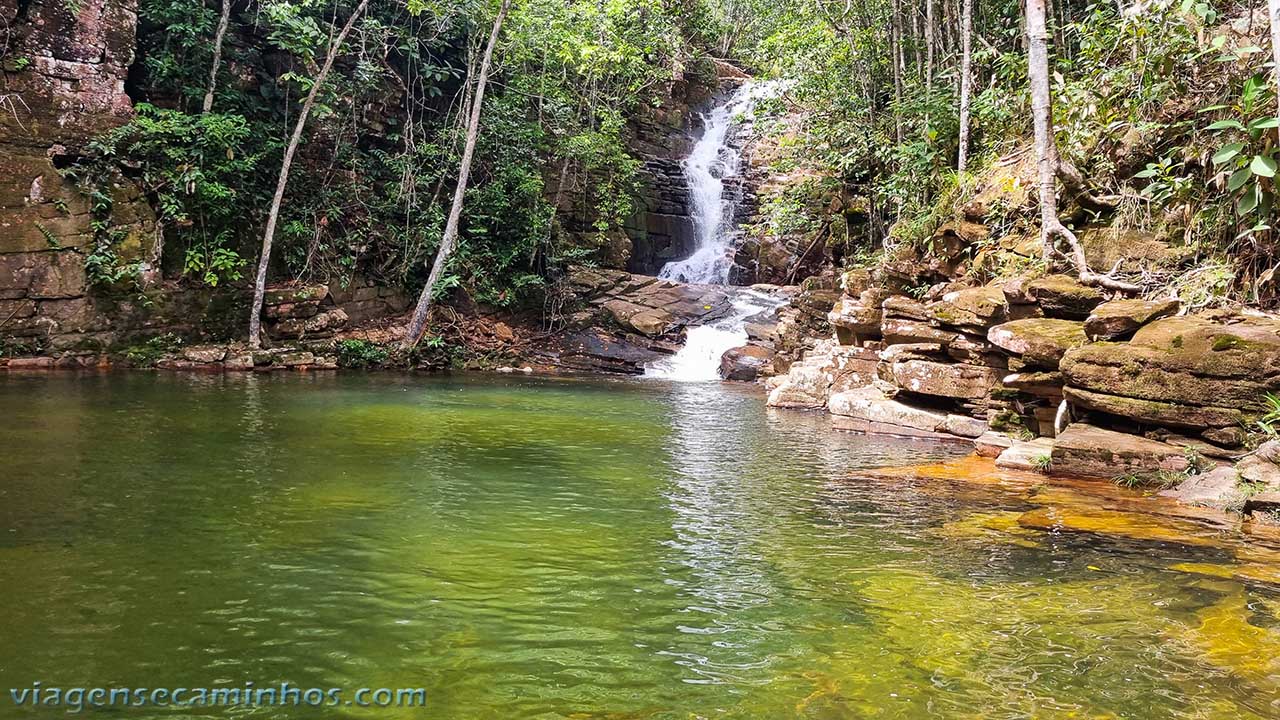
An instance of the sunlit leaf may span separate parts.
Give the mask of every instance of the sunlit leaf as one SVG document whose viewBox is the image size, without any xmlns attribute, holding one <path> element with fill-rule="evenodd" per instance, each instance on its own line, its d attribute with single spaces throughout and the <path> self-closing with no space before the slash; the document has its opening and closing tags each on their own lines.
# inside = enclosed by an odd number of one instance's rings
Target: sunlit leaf
<svg viewBox="0 0 1280 720">
<path fill-rule="evenodd" d="M 1225 146 L 1217 153 L 1213 156 L 1212 161 L 1214 165 L 1221 165 L 1233 159 L 1240 154 L 1244 147 L 1244 143 L 1232 143 Z"/>
<path fill-rule="evenodd" d="M 1251 171 L 1256 175 L 1263 177 L 1271 178 L 1275 176 L 1277 167 L 1276 161 L 1268 156 L 1260 155 L 1255 155 L 1250 165 Z"/>
</svg>

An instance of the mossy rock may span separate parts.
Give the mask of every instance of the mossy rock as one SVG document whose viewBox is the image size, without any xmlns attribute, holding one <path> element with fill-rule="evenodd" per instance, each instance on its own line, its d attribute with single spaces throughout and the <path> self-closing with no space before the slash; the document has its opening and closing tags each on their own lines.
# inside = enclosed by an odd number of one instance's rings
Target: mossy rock
<svg viewBox="0 0 1280 720">
<path fill-rule="evenodd" d="M 1180 303 L 1177 299 L 1156 300 L 1122 299 L 1106 302 L 1096 307 L 1085 322 L 1084 329 L 1089 338 L 1095 340 L 1115 340 L 1130 336 L 1142 327 L 1153 321 L 1176 314 L 1180 308 Z"/>
<path fill-rule="evenodd" d="M 1008 306 L 1002 289 L 994 286 L 984 286 L 946 293 L 941 300 L 929 304 L 926 309 L 930 319 L 938 323 L 954 327 L 971 328 L 986 328 L 1004 321 L 1008 314 Z"/>
<path fill-rule="evenodd" d="M 1085 320 L 1095 308 L 1105 300 L 1105 296 L 1099 289 L 1083 285 L 1075 278 L 1064 275 L 1050 275 L 1032 281 L 1026 285 L 1026 293 L 1037 302 L 1046 317 Z"/>
<path fill-rule="evenodd" d="M 992 327 L 986 336 L 991 343 L 1007 351 L 1021 356 L 1024 361 L 1052 369 L 1056 368 L 1066 351 L 1087 342 L 1083 324 L 1077 321 L 1046 318 L 1033 318 L 1013 321 Z"/>
<path fill-rule="evenodd" d="M 1097 394 L 1182 405 L 1234 409 L 1246 415 L 1261 411 L 1265 393 L 1280 391 L 1280 320 L 1270 317 L 1239 317 L 1208 314 L 1159 320 L 1140 329 L 1129 343 L 1100 342 L 1073 349 L 1065 354 L 1060 366 L 1069 387 Z"/>
</svg>

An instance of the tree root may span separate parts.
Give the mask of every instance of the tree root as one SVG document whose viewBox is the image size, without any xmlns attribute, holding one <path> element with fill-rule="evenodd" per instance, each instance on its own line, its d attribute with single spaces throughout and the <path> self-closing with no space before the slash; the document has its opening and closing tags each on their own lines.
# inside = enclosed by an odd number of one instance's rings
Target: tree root
<svg viewBox="0 0 1280 720">
<path fill-rule="evenodd" d="M 1143 288 L 1139 285 L 1114 278 L 1115 269 L 1109 274 L 1102 274 L 1094 272 L 1089 269 L 1083 247 L 1075 234 L 1058 220 L 1051 223 L 1045 222 L 1044 233 L 1045 248 L 1048 250 L 1054 247 L 1053 238 L 1060 238 L 1066 241 L 1070 248 L 1077 270 L 1079 280 L 1084 285 L 1101 287 L 1108 290 L 1129 294 L 1139 294 Z"/>
<path fill-rule="evenodd" d="M 1122 199 L 1122 195 L 1095 195 L 1090 191 L 1087 181 L 1081 172 L 1069 161 L 1058 158 L 1056 165 L 1056 174 L 1066 189 L 1071 192 L 1077 203 L 1086 209 L 1098 212 L 1108 212 L 1114 210 Z"/>
</svg>

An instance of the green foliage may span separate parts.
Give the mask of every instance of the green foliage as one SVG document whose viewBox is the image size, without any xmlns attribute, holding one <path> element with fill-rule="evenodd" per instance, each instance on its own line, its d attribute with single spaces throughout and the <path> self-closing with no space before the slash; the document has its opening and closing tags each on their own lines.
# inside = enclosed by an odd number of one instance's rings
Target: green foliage
<svg viewBox="0 0 1280 720">
<path fill-rule="evenodd" d="M 1051 455 L 1044 454 L 1036 456 L 1032 460 L 1032 466 L 1037 472 L 1048 473 L 1052 471 L 1053 465 L 1053 461 Z"/>
<path fill-rule="evenodd" d="M 340 367 L 351 369 L 362 369 L 375 367 L 385 364 L 389 358 L 389 354 L 387 350 L 366 340 L 354 339 L 340 340 L 336 345 L 337 360 Z"/>
<path fill-rule="evenodd" d="M 1267 436 L 1273 438 L 1280 435 L 1280 396 L 1268 392 L 1263 396 L 1264 411 L 1255 424 L 1256 429 Z"/>
<path fill-rule="evenodd" d="M 1128 489 L 1141 489 L 1162 490 L 1176 487 L 1187 479 L 1187 473 L 1163 470 L 1148 472 L 1129 472 L 1113 478 L 1113 482 L 1118 486 Z"/>
<path fill-rule="evenodd" d="M 1221 145 L 1211 159 L 1214 169 L 1226 176 L 1225 190 L 1234 199 L 1239 217 L 1246 227 L 1240 234 L 1247 236 L 1271 230 L 1270 220 L 1275 200 L 1275 177 L 1277 169 L 1277 151 L 1273 137 L 1280 121 L 1276 116 L 1268 79 L 1260 72 L 1245 79 L 1239 98 L 1234 104 L 1210 106 L 1200 112 L 1226 116 L 1208 125 L 1203 129 L 1233 141 Z"/>
<path fill-rule="evenodd" d="M 171 333 L 161 334 L 129 347 L 124 352 L 124 356 L 131 366 L 138 367 L 150 367 L 163 357 L 176 351 L 182 346 L 183 342 L 179 337 Z"/>
<path fill-rule="evenodd" d="M 244 262 L 237 251 L 240 234 L 250 229 L 243 220 L 253 212 L 256 191 L 240 192 L 247 182 L 259 179 L 255 173 L 263 148 L 256 145 L 249 124 L 239 115 L 204 114 L 196 116 L 139 102 L 135 120 L 91 143 L 83 159 L 66 172 L 90 198 L 99 240 L 86 263 L 94 283 L 114 285 L 136 269 L 117 258 L 117 238 L 111 228 L 113 202 L 110 193 L 123 167 L 129 169 L 150 192 L 162 226 L 169 229 L 170 238 L 181 241 L 184 254 L 183 271 L 198 281 L 212 286 L 239 279 Z"/>
</svg>

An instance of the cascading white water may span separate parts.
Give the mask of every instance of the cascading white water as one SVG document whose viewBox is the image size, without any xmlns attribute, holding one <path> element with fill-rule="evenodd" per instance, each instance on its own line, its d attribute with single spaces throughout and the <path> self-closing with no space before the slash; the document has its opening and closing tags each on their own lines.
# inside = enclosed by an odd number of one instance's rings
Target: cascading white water
<svg viewBox="0 0 1280 720">
<path fill-rule="evenodd" d="M 725 203 L 725 179 L 739 177 L 742 167 L 741 153 L 729 142 L 731 131 L 752 120 L 755 107 L 760 100 L 777 95 L 780 86 L 777 82 L 755 83 L 747 82 L 727 100 L 703 116 L 704 132 L 682 164 L 689 191 L 696 243 L 694 253 L 685 259 L 668 263 L 660 270 L 659 277 L 693 284 L 724 284 L 728 282 L 735 250 L 732 233 L 725 230 L 732 220 L 733 203 Z"/>
<path fill-rule="evenodd" d="M 779 93 L 780 85 L 774 82 L 745 84 L 727 101 L 703 116 L 703 133 L 682 165 L 688 185 L 696 234 L 696 249 L 689 258 L 665 264 L 658 277 L 693 284 L 722 285 L 728 283 L 736 248 L 731 230 L 734 205 L 725 198 L 725 179 L 738 177 L 742 169 L 741 153 L 730 143 L 732 132 L 751 122 L 756 103 Z M 676 355 L 652 364 L 646 371 L 647 376 L 680 381 L 718 381 L 721 357 L 727 350 L 746 344 L 748 337 L 745 326 L 749 318 L 776 309 L 785 301 L 761 292 L 743 289 L 734 293 L 732 313 L 710 324 L 687 329 L 685 344 Z"/>
<path fill-rule="evenodd" d="M 720 380 L 719 370 L 722 355 L 729 349 L 745 345 L 749 339 L 745 327 L 748 318 L 776 309 L 784 303 L 784 299 L 753 290 L 743 289 L 733 298 L 731 314 L 716 322 L 688 329 L 684 346 L 674 355 L 651 364 L 646 370 L 646 376 L 672 380 L 693 382 Z"/>
</svg>

